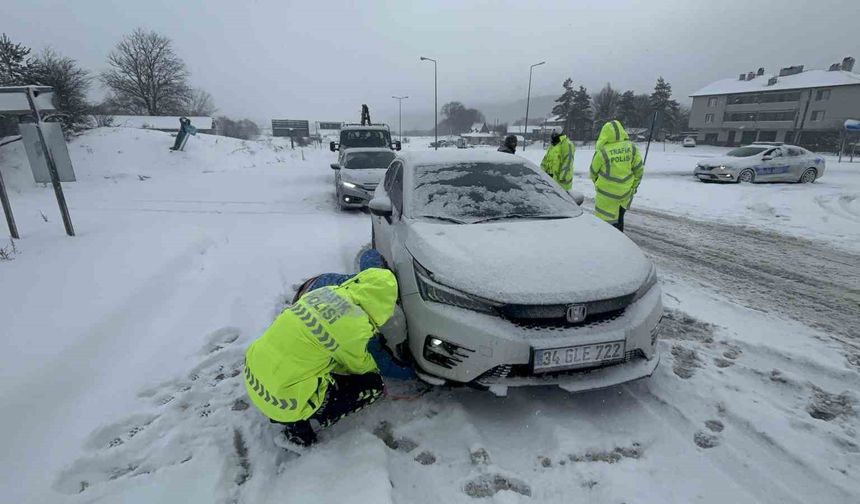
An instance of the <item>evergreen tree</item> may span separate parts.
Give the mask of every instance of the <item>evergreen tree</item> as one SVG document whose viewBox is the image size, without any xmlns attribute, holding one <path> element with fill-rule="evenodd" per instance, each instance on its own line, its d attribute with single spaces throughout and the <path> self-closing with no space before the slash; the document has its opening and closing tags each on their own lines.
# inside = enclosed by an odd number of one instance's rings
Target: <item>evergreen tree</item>
<svg viewBox="0 0 860 504">
<path fill-rule="evenodd" d="M 662 129 L 673 129 L 676 123 L 679 110 L 679 103 L 671 98 L 671 85 L 665 81 L 662 77 L 659 77 L 655 86 L 654 91 L 650 97 L 650 102 L 652 110 L 660 113 L 660 119 L 657 120 L 662 122 Z"/>
<path fill-rule="evenodd" d="M 29 84 L 28 63 L 27 57 L 31 50 L 19 43 L 14 43 L 3 33 L 0 37 L 0 86 L 6 86 L 25 85 Z"/>
<path fill-rule="evenodd" d="M 591 97 L 584 86 L 580 85 L 578 90 L 574 91 L 570 116 L 570 120 L 573 127 L 573 133 L 575 138 L 579 140 L 589 140 L 591 136 L 591 132 L 593 124 L 593 117 L 591 105 Z"/>
<path fill-rule="evenodd" d="M 621 96 L 618 105 L 618 118 L 625 127 L 639 127 L 639 118 L 636 106 L 635 93 L 631 90 L 627 90 Z"/>
<path fill-rule="evenodd" d="M 551 111 L 558 118 L 565 120 L 565 131 L 570 131 L 571 121 L 571 111 L 573 108 L 573 101 L 575 92 L 571 78 L 567 78 L 563 83 L 564 92 L 560 97 L 555 100 L 556 104 Z"/>
</svg>

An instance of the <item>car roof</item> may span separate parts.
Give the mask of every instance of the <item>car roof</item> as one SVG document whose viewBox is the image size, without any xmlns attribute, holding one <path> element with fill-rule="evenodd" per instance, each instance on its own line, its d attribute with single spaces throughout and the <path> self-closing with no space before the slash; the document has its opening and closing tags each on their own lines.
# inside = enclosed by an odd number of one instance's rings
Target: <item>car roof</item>
<svg viewBox="0 0 860 504">
<path fill-rule="evenodd" d="M 372 125 L 347 125 L 342 127 L 340 131 L 347 130 L 385 130 L 387 131 L 391 129 L 387 125 L 381 124 L 376 124 Z"/>
<path fill-rule="evenodd" d="M 394 152 L 390 148 L 386 147 L 351 147 L 353 148 L 348 148 L 343 151 L 350 154 L 354 153 L 373 152 Z"/>
<path fill-rule="evenodd" d="M 807 150 L 803 148 L 795 145 L 784 144 L 777 142 L 756 142 L 745 147 L 755 147 L 766 148 L 783 147 L 794 148 L 803 150 Z"/>
<path fill-rule="evenodd" d="M 409 164 L 416 165 L 440 165 L 468 163 L 487 162 L 501 164 L 511 164 L 515 163 L 524 164 L 531 164 L 528 160 L 519 156 L 503 153 L 494 150 L 460 149 L 439 151 L 434 150 L 424 151 L 401 151 L 398 158 Z"/>
</svg>

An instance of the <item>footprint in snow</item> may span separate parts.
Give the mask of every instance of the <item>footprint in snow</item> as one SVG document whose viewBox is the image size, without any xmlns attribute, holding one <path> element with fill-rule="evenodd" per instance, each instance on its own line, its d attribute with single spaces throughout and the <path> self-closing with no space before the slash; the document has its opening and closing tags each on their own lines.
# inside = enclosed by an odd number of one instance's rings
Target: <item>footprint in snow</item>
<svg viewBox="0 0 860 504">
<path fill-rule="evenodd" d="M 238 423 L 249 407 L 242 378 L 244 350 L 236 343 L 240 335 L 238 328 L 226 327 L 210 333 L 199 353 L 201 361 L 182 378 L 171 380 L 142 391 L 137 396 L 143 400 L 140 412 L 94 430 L 83 445 L 89 453 L 74 461 L 57 475 L 53 487 L 61 493 L 74 494 L 92 490 L 96 486 L 110 484 L 115 481 L 147 475 L 167 467 L 183 464 L 193 459 L 195 452 L 210 443 L 200 443 L 200 438 L 205 438 L 225 452 L 226 473 L 234 475 L 235 488 L 224 491 L 233 492 L 252 476 L 248 445 Z"/>
<path fill-rule="evenodd" d="M 511 491 L 522 495 L 531 497 L 531 489 L 529 485 L 519 479 L 507 477 L 499 474 L 486 474 L 478 477 L 466 483 L 463 488 L 464 492 L 469 496 L 475 498 L 484 498 L 493 496 L 500 491 Z"/>
<path fill-rule="evenodd" d="M 677 344 L 672 347 L 671 352 L 674 358 L 673 367 L 674 374 L 683 379 L 690 379 L 695 373 L 695 369 L 701 367 L 701 362 L 696 351 Z"/>
</svg>

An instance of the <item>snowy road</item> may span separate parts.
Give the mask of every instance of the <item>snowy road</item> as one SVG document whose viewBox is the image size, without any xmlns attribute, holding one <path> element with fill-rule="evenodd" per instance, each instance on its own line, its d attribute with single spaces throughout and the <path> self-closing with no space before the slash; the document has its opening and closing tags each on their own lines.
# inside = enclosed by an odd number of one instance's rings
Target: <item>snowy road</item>
<svg viewBox="0 0 860 504">
<path fill-rule="evenodd" d="M 662 269 L 681 273 L 754 309 L 790 318 L 850 343 L 860 355 L 860 256 L 818 243 L 745 227 L 696 221 L 652 210 L 635 209 L 628 214 L 625 232 L 643 248 Z"/>
<path fill-rule="evenodd" d="M 279 431 L 248 404 L 241 378 L 243 349 L 269 325 L 297 283 L 313 272 L 350 269 L 357 251 L 370 240 L 367 215 L 334 210 L 328 151 L 291 152 L 273 142 L 242 142 L 200 134 L 181 156 L 165 150 L 171 139 L 163 133 L 101 130 L 87 134 L 70 146 L 81 181 L 68 192 L 80 237 L 64 238 L 54 216 L 44 223 L 39 211 L 51 209 L 50 193 L 20 177 L 13 198 L 26 236 L 14 261 L 0 263 L 1 284 L 18 287 L 0 291 L 0 320 L 4 320 L 6 350 L 0 357 L 3 441 L 0 493 L 16 502 L 373 503 L 581 502 L 594 503 L 856 503 L 860 494 L 860 358 L 857 353 L 859 257 L 814 242 L 711 221 L 695 221 L 645 208 L 644 197 L 628 216 L 628 233 L 659 265 L 667 313 L 658 349 L 662 362 L 652 378 L 606 390 L 573 395 L 554 388 L 513 389 L 506 398 L 467 388 L 425 388 L 419 383 L 390 383 L 387 398 L 322 433 L 320 445 L 296 459 L 274 444 Z M 42 301 L 57 298 L 61 301 L 46 317 Z M 692 185 L 698 191 L 723 191 L 737 188 Z"/>
</svg>

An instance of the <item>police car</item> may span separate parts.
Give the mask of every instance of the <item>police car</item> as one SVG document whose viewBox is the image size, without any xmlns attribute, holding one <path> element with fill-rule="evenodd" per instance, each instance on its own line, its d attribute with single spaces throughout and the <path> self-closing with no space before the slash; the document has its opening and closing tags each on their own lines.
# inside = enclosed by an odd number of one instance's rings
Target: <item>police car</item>
<svg viewBox="0 0 860 504">
<path fill-rule="evenodd" d="M 759 182 L 784 182 L 811 183 L 823 176 L 825 169 L 825 162 L 824 158 L 801 147 L 790 145 L 757 143 L 731 150 L 724 157 L 712 158 L 698 162 L 693 174 L 701 181 L 742 182 L 748 183 Z"/>
</svg>

